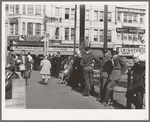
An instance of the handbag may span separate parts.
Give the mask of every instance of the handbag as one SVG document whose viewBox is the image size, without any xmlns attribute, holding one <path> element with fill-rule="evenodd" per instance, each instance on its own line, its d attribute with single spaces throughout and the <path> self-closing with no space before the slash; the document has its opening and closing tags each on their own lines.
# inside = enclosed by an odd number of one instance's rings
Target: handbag
<svg viewBox="0 0 150 122">
<path fill-rule="evenodd" d="M 25 69 L 25 64 L 20 64 L 19 67 L 20 71 L 24 71 Z"/>
</svg>

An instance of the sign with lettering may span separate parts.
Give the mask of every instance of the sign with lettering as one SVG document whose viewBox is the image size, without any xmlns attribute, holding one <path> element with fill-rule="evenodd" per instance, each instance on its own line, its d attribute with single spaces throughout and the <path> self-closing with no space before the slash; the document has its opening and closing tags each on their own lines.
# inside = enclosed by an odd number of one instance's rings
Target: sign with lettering
<svg viewBox="0 0 150 122">
<path fill-rule="evenodd" d="M 124 56 L 132 56 L 134 53 L 139 52 L 140 53 L 145 52 L 145 48 L 119 48 L 119 55 Z"/>
<path fill-rule="evenodd" d="M 43 47 L 27 47 L 17 46 L 19 47 L 15 47 L 12 49 L 17 50 L 32 50 L 43 51 Z"/>
<path fill-rule="evenodd" d="M 116 7 L 117 11 L 122 12 L 126 12 L 139 13 L 145 14 L 146 12 L 146 10 L 138 9 L 129 8 L 117 7 L 117 9 Z"/>
<path fill-rule="evenodd" d="M 143 29 L 139 29 L 125 28 L 116 28 L 117 33 L 123 33 L 121 32 L 126 33 L 138 33 L 136 32 L 144 34 L 145 32 L 145 30 Z"/>
<path fill-rule="evenodd" d="M 72 48 L 49 48 L 49 51 L 74 51 L 74 49 Z M 77 51 L 80 49 L 76 48 L 76 52 Z"/>
</svg>

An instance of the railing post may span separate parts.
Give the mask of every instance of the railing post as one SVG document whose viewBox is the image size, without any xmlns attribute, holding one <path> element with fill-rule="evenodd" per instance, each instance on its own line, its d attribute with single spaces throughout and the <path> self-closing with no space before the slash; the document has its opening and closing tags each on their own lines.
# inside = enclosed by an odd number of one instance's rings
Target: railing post
<svg viewBox="0 0 150 122">
<path fill-rule="evenodd" d="M 131 84 L 131 72 L 129 67 L 128 71 L 128 75 L 127 78 L 128 76 L 127 87 L 127 92 Z M 127 109 L 131 109 L 131 103 L 127 98 L 127 102 L 126 105 Z"/>
</svg>

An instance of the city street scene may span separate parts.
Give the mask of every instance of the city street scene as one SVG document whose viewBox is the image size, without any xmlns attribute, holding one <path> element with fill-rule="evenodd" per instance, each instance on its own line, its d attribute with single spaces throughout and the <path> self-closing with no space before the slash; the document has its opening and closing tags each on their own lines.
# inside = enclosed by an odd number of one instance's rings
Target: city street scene
<svg viewBox="0 0 150 122">
<path fill-rule="evenodd" d="M 4 95 L 5 100 L 4 107 L 6 110 L 11 109 L 27 110 L 36 109 L 36 110 L 49 109 L 58 110 L 63 109 L 94 110 L 126 110 L 131 109 L 134 110 L 147 110 L 148 104 L 147 100 L 148 78 L 149 76 L 147 72 L 148 60 L 148 21 L 148 2 L 134 2 L 128 3 L 117 2 L 113 3 L 107 2 L 98 2 L 94 3 L 90 2 L 41 2 L 3 2 L 3 14 L 5 26 L 3 46 L 5 57 L 2 58 L 5 60 L 5 86 Z M 148 119 L 143 116 L 148 114 L 141 114 L 141 120 L 142 119 Z M 131 118 L 127 116 L 124 118 L 128 119 Z"/>
</svg>

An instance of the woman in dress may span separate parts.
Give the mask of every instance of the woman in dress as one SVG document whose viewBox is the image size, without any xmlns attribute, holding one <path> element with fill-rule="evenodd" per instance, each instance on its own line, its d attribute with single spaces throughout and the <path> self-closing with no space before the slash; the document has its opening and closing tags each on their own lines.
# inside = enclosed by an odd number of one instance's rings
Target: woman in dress
<svg viewBox="0 0 150 122">
<path fill-rule="evenodd" d="M 49 61 L 47 56 L 45 56 L 43 60 L 42 60 L 40 64 L 42 68 L 41 69 L 40 73 L 42 77 L 43 84 L 47 85 L 48 84 L 48 80 L 50 77 L 51 63 L 50 61 Z"/>
</svg>

